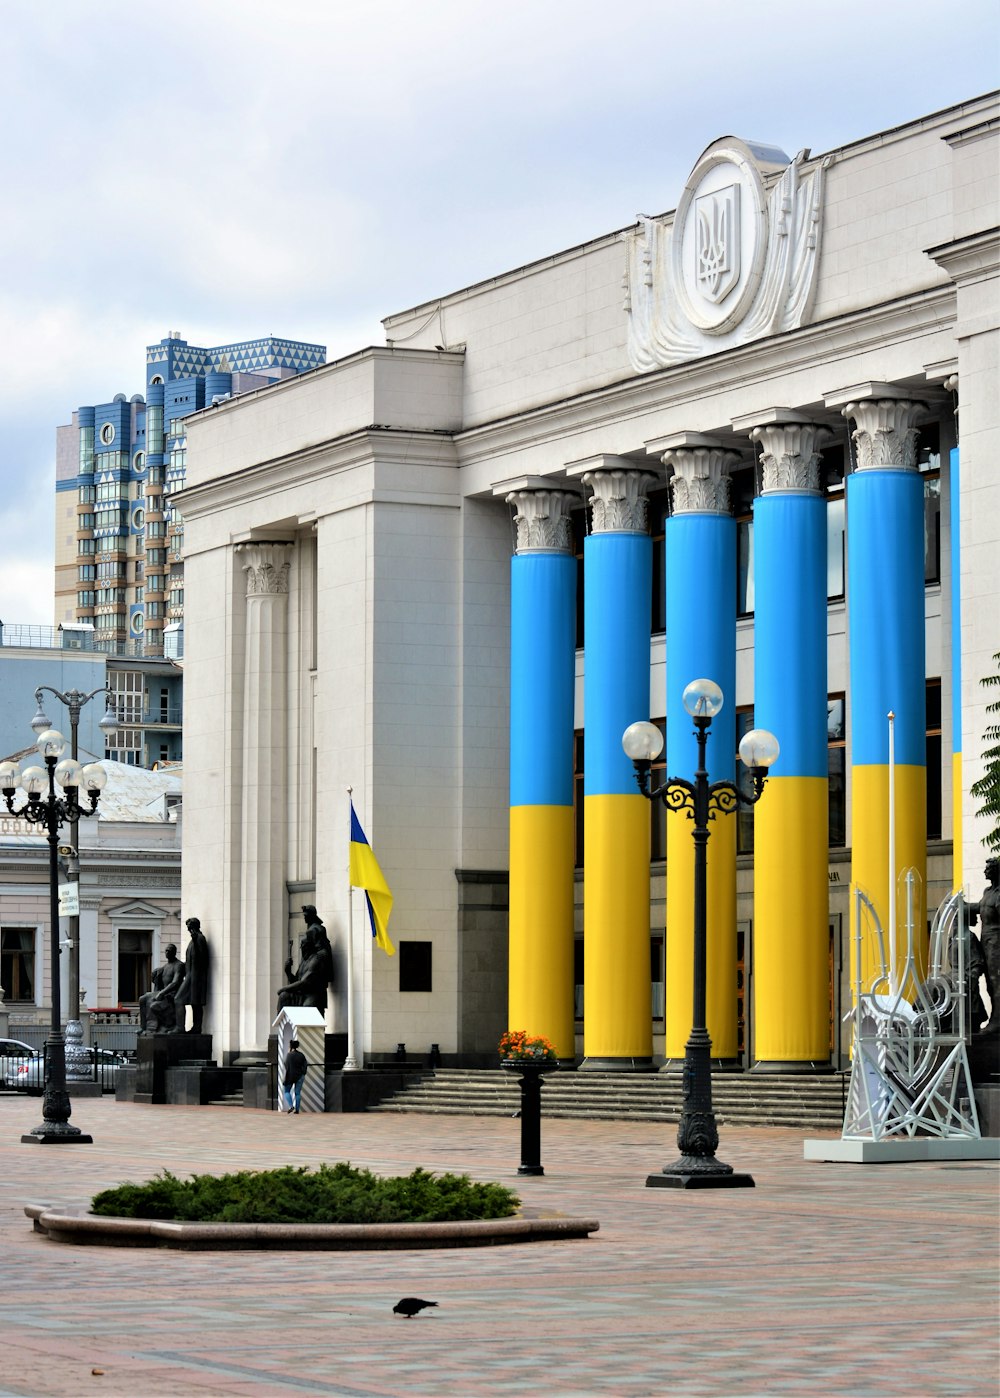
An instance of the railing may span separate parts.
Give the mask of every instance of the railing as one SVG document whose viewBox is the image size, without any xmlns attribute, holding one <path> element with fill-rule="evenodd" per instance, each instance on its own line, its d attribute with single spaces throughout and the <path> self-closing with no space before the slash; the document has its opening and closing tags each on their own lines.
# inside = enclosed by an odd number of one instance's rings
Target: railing
<svg viewBox="0 0 1000 1398">
<path fill-rule="evenodd" d="M 146 658 L 159 658 L 162 653 L 162 642 L 157 638 L 155 653 L 147 650 L 143 640 L 137 639 L 120 640 L 103 638 L 85 631 L 64 631 L 57 627 L 25 624 L 0 624 L 0 643 L 1 647 L 65 650 L 74 650 L 123 657 Z M 182 647 L 175 642 L 170 658 L 182 658 Z"/>
</svg>

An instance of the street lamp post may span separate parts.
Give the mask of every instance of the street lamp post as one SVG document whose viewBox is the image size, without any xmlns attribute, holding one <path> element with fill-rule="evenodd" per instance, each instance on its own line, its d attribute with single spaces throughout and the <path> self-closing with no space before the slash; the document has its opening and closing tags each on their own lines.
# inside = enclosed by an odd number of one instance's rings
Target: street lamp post
<svg viewBox="0 0 1000 1398">
<path fill-rule="evenodd" d="M 78 731 L 81 712 L 85 705 L 99 693 L 107 696 L 107 708 L 98 726 L 106 736 L 118 729 L 118 720 L 114 706 L 112 690 L 105 685 L 87 693 L 72 689 L 64 693 L 44 684 L 35 689 L 37 710 L 31 725 L 37 737 L 53 727 L 42 706 L 42 692 L 49 692 L 69 710 L 71 757 L 75 762 L 78 758 Z M 67 1025 L 76 1025 L 80 1017 L 80 939 L 79 912 L 70 914 L 68 919 L 69 963 L 67 1007 Z M 82 1047 L 82 1031 L 71 1037 L 68 1058 L 68 1076 L 70 1081 L 92 1076 L 89 1070 L 89 1061 Z M 68 856 L 68 874 L 70 882 L 79 882 L 79 865 L 78 818 L 70 816 L 70 852 Z"/>
<path fill-rule="evenodd" d="M 650 765 L 662 749 L 663 739 L 656 725 L 644 721 L 631 724 L 622 737 L 623 748 L 633 763 L 640 792 L 650 800 L 660 799 L 669 811 L 686 811 L 693 822 L 694 858 L 694 967 L 692 1030 L 686 1045 L 683 1073 L 683 1104 L 677 1137 L 680 1159 L 647 1178 L 647 1187 L 693 1188 L 754 1186 L 753 1178 L 716 1159 L 718 1132 L 712 1105 L 711 1040 L 706 1024 L 707 848 L 711 822 L 719 814 L 733 814 L 739 805 L 754 805 L 761 797 L 769 768 L 778 757 L 779 747 L 775 737 L 765 730 L 752 730 L 740 742 L 740 758 L 750 769 L 754 792 L 745 796 L 732 781 L 708 782 L 706 747 L 711 720 L 721 710 L 725 697 L 713 681 L 701 679 L 689 684 L 683 694 L 684 707 L 694 720 L 698 759 L 694 780 L 668 777 L 660 787 L 650 790 Z"/>
<path fill-rule="evenodd" d="M 62 824 L 96 813 L 100 793 L 108 779 L 104 768 L 97 762 L 83 766 L 73 758 L 62 760 L 66 745 L 63 735 L 52 728 L 39 734 L 37 747 L 46 767 L 30 766 L 21 771 L 15 762 L 0 762 L 0 788 L 9 814 L 45 828 L 49 851 L 51 1026 L 47 1044 L 42 1123 L 20 1139 L 27 1143 L 92 1143 L 93 1138 L 70 1124 L 71 1106 L 66 1084 L 65 1044 L 61 1025 L 61 992 L 59 970 L 58 857 L 59 830 Z M 81 806 L 78 799 L 81 782 L 88 793 L 90 810 Z M 27 800 L 16 810 L 14 803 L 19 785 Z M 57 793 L 56 782 L 64 790 L 62 797 Z"/>
</svg>

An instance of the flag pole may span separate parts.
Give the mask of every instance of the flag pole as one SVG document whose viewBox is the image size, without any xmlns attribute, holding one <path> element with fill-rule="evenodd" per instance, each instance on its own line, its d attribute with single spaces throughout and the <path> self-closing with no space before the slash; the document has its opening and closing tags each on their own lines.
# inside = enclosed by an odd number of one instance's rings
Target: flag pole
<svg viewBox="0 0 1000 1398">
<path fill-rule="evenodd" d="M 348 842 L 346 949 L 347 973 L 347 1054 L 343 1066 L 345 1071 L 358 1071 L 361 1066 L 357 1058 L 355 1004 L 353 906 L 353 898 L 354 890 L 351 884 L 350 863 L 351 821 L 353 787 L 347 786 L 348 802 Z"/>
</svg>

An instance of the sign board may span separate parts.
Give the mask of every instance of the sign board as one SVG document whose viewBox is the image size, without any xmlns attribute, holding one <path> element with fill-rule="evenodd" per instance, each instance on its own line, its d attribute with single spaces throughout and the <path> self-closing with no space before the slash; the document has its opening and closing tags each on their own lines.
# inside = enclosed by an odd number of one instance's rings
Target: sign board
<svg viewBox="0 0 1000 1398">
<path fill-rule="evenodd" d="M 76 881 L 59 884 L 59 892 L 58 911 L 60 916 L 78 916 L 80 911 L 79 885 Z"/>
</svg>

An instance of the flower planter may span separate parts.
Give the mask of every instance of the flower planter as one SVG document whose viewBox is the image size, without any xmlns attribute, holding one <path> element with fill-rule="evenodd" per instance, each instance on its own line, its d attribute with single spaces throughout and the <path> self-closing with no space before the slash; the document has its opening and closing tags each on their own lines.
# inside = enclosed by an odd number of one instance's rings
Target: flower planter
<svg viewBox="0 0 1000 1398">
<path fill-rule="evenodd" d="M 505 1071 L 518 1074 L 520 1080 L 521 1160 L 517 1173 L 523 1176 L 539 1176 L 545 1174 L 540 1158 L 541 1092 L 544 1075 L 558 1070 L 558 1061 L 536 1058 L 501 1059 L 501 1066 Z"/>
</svg>

